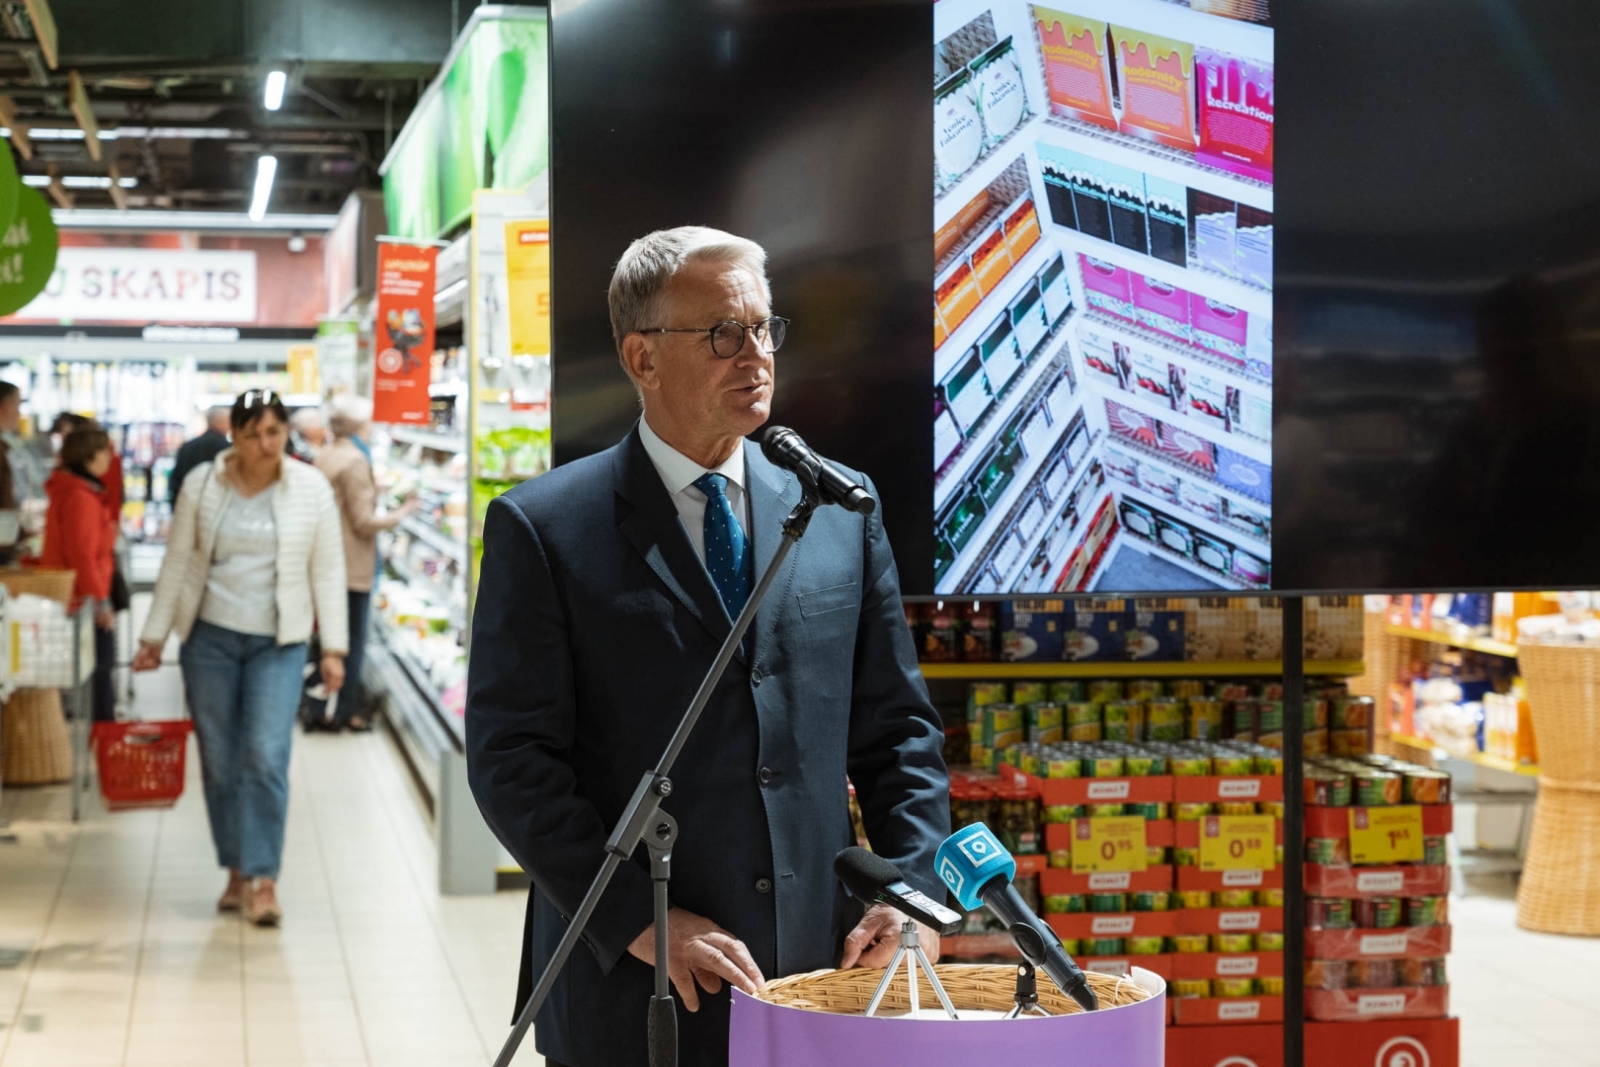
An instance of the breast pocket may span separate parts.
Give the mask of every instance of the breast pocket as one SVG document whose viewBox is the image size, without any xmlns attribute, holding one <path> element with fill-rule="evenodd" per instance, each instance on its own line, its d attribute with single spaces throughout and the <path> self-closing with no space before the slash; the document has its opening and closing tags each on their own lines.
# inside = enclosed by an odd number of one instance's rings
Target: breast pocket
<svg viewBox="0 0 1600 1067">
<path fill-rule="evenodd" d="M 855 583 L 846 583 L 813 591 L 800 593 L 797 597 L 801 618 L 810 619 L 848 610 L 859 611 L 860 601 L 860 586 Z"/>
</svg>

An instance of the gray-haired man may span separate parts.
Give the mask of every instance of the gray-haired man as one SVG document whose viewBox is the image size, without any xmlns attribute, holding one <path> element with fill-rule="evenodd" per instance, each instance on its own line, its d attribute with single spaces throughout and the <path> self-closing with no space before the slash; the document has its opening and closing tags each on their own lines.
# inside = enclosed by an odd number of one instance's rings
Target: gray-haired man
<svg viewBox="0 0 1600 1067">
<path fill-rule="evenodd" d="M 782 520 L 801 495 L 797 481 L 744 439 L 767 421 L 786 321 L 772 316 L 763 250 L 722 231 L 691 227 L 654 233 L 631 244 L 616 267 L 610 290 L 611 323 L 621 360 L 641 399 L 643 417 L 621 444 L 512 489 L 489 508 L 470 666 L 466 738 L 472 787 L 492 828 L 533 879 L 518 1008 L 604 858 L 602 845 L 643 772 L 652 767 L 777 544 Z M 931 859 L 950 822 L 939 722 L 927 699 L 901 608 L 896 569 L 880 519 L 824 507 L 785 564 L 675 769 L 668 809 L 680 823 L 672 881 L 671 972 L 688 1013 L 680 1017 L 680 1063 L 726 1064 L 730 984 L 754 993 L 766 978 L 834 966 L 887 963 L 900 922 L 887 908 L 853 908 L 831 872 L 834 854 L 852 842 L 845 782 L 854 782 L 872 845 L 922 891 L 943 896 Z M 536 1022 L 537 1047 L 554 1062 L 590 1067 L 646 1063 L 646 1016 L 653 958 L 651 889 L 643 854 L 623 865 L 585 933 L 589 952 L 576 952 Z"/>
</svg>

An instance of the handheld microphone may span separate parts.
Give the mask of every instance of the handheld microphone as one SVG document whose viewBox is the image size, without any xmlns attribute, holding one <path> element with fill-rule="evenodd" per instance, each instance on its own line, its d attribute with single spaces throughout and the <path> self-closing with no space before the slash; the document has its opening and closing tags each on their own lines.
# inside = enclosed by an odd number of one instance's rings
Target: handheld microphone
<svg viewBox="0 0 1600 1067">
<path fill-rule="evenodd" d="M 961 928 L 962 916 L 908 885 L 895 865 L 863 848 L 853 846 L 840 851 L 834 862 L 834 870 L 840 881 L 853 896 L 867 904 L 884 903 L 944 935 L 950 935 Z"/>
<path fill-rule="evenodd" d="M 761 448 L 767 459 L 776 465 L 798 473 L 803 469 L 812 476 L 824 503 L 835 503 L 851 511 L 866 515 L 874 511 L 876 502 L 869 492 L 822 459 L 793 431 L 785 427 L 771 426 L 761 436 Z"/>
<path fill-rule="evenodd" d="M 984 904 L 1006 925 L 1015 943 L 1027 961 L 1046 973 L 1061 991 L 1078 1003 L 1086 1012 L 1098 1009 L 1097 997 L 1082 972 L 1065 949 L 1056 933 L 1027 906 L 1012 884 L 1016 868 L 1015 860 L 984 823 L 974 823 L 954 833 L 938 849 L 935 860 L 938 874 L 964 909 L 971 911 Z"/>
</svg>

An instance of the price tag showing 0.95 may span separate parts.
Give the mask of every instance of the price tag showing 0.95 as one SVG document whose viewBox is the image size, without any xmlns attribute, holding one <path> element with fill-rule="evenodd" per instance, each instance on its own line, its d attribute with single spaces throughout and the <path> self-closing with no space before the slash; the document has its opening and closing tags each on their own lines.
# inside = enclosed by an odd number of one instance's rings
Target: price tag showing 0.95
<svg viewBox="0 0 1600 1067">
<path fill-rule="evenodd" d="M 1109 872 L 1141 872 L 1146 870 L 1146 820 L 1139 816 L 1106 816 L 1073 820 L 1073 834 L 1071 848 L 1072 870 L 1078 874 Z"/>
<path fill-rule="evenodd" d="M 1420 862 L 1425 858 L 1421 806 L 1404 806 L 1364 808 L 1350 808 L 1350 842 L 1352 863 L 1364 865 Z"/>
<path fill-rule="evenodd" d="M 1275 818 L 1271 815 L 1216 815 L 1203 818 L 1200 839 L 1199 866 L 1202 871 L 1254 870 L 1271 871 L 1276 867 Z"/>
</svg>

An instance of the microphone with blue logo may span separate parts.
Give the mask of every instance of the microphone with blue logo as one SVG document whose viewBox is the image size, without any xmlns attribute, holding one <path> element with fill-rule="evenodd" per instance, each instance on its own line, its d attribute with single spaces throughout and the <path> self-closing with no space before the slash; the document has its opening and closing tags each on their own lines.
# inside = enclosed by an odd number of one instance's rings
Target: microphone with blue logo
<svg viewBox="0 0 1600 1067">
<path fill-rule="evenodd" d="M 1004 923 L 1024 959 L 1046 973 L 1061 991 L 1089 1012 L 1098 1009 L 1096 994 L 1053 930 L 1033 912 L 1011 884 L 1017 867 L 1014 858 L 983 823 L 974 823 L 954 833 L 939 847 L 935 858 L 937 873 L 965 911 L 973 911 L 983 904 Z"/>
</svg>

